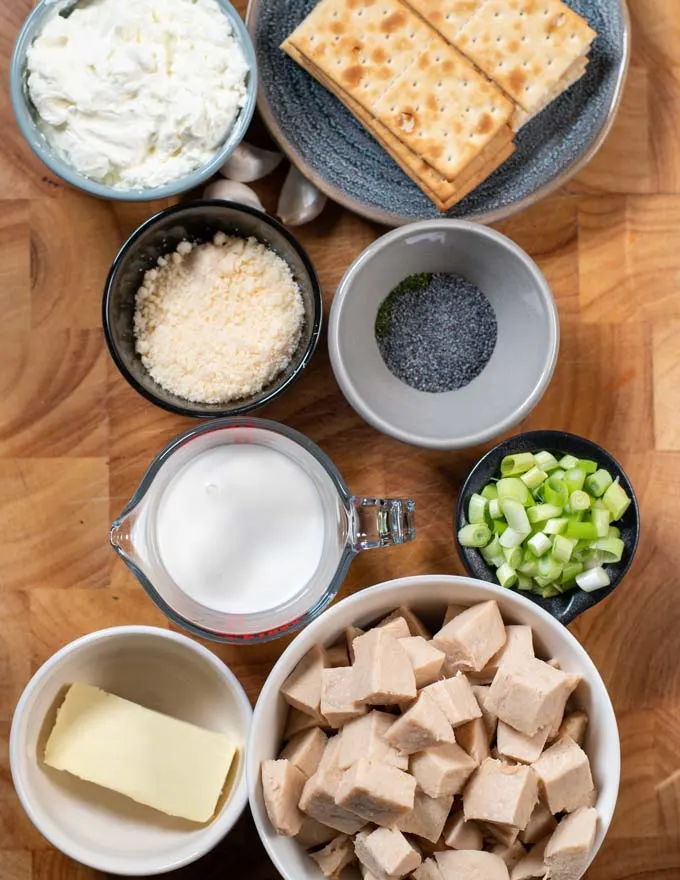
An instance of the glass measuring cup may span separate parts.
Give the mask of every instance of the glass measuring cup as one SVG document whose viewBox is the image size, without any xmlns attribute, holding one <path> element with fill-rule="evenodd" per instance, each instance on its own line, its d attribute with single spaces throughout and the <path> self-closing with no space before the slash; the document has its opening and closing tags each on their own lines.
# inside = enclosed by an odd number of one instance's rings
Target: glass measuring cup
<svg viewBox="0 0 680 880">
<path fill-rule="evenodd" d="M 302 434 L 278 423 L 254 418 L 226 418 L 215 420 L 181 434 L 154 459 L 135 494 L 111 528 L 110 543 L 138 579 L 151 598 L 170 620 L 196 635 L 219 642 L 234 643 L 267 641 L 301 628 L 321 613 L 337 594 L 352 559 L 359 551 L 409 542 L 415 538 L 414 515 L 415 504 L 412 500 L 363 498 L 352 496 L 336 467 L 320 448 Z M 251 613 L 226 613 L 203 605 L 183 591 L 170 575 L 162 561 L 156 539 L 157 516 L 160 500 L 173 478 L 197 455 L 224 444 L 251 444 L 268 447 L 290 458 L 311 478 L 320 498 L 324 523 L 323 549 L 316 572 L 298 593 L 275 607 Z"/>
</svg>

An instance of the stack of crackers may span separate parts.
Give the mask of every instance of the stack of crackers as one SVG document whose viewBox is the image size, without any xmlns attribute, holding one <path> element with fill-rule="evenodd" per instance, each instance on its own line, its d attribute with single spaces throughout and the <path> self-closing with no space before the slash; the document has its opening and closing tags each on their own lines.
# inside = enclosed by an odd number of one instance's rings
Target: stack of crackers
<svg viewBox="0 0 680 880">
<path fill-rule="evenodd" d="M 583 19 L 558 0 L 322 0 L 281 46 L 292 58 L 341 100 L 442 212 L 448 210 L 494 172 L 514 152 L 513 133 L 583 75 L 587 64 L 587 53 L 596 34 Z"/>
</svg>

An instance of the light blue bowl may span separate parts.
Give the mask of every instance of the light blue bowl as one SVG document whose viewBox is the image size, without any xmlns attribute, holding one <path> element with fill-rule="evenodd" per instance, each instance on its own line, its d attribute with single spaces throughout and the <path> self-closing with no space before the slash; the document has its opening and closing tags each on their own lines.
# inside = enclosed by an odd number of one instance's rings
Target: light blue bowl
<svg viewBox="0 0 680 880">
<path fill-rule="evenodd" d="M 10 87 L 12 104 L 19 128 L 33 151 L 54 173 L 71 185 L 99 198 L 129 201 L 147 201 L 174 196 L 197 187 L 216 173 L 244 138 L 253 116 L 257 93 L 257 63 L 251 39 L 241 18 L 228 0 L 216 0 L 232 25 L 234 34 L 243 52 L 250 71 L 247 84 L 248 93 L 247 100 L 225 142 L 209 162 L 189 174 L 158 187 L 129 190 L 114 189 L 82 175 L 55 153 L 38 126 L 37 114 L 29 98 L 26 81 L 26 58 L 29 47 L 42 30 L 47 20 L 61 7 L 72 6 L 72 0 L 41 0 L 26 20 L 16 42 L 11 64 Z"/>
</svg>

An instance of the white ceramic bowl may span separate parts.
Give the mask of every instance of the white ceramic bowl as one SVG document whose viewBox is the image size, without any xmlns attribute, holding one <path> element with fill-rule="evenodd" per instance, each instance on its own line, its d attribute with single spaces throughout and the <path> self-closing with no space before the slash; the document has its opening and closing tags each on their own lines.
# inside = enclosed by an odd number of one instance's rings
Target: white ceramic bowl
<svg viewBox="0 0 680 880">
<path fill-rule="evenodd" d="M 130 626 L 97 631 L 65 646 L 41 667 L 28 684 L 16 708 L 10 736 L 10 765 L 15 788 L 30 819 L 51 844 L 72 858 L 95 869 L 127 876 L 150 876 L 191 863 L 212 849 L 231 829 L 244 810 L 247 797 L 243 757 L 253 711 L 244 690 L 232 672 L 207 649 L 183 635 L 152 627 Z M 76 681 L 96 685 L 147 707 L 231 736 L 240 753 L 229 775 L 227 792 L 213 822 L 203 827 L 169 817 L 99 787 L 47 767 L 39 760 L 66 686 Z"/>
<path fill-rule="evenodd" d="M 376 621 L 401 604 L 407 604 L 426 620 L 440 621 L 445 607 L 449 603 L 471 604 L 490 599 L 497 600 L 506 622 L 532 626 L 537 655 L 558 659 L 564 671 L 581 674 L 583 680 L 576 692 L 576 700 L 589 713 L 590 721 L 585 744 L 598 792 L 597 808 L 599 816 L 598 831 L 592 854 L 594 858 L 606 835 L 615 809 L 620 777 L 620 744 L 615 714 L 604 684 L 592 661 L 571 633 L 546 612 L 520 595 L 497 586 L 468 578 L 451 576 L 418 576 L 387 582 L 365 590 L 339 603 L 307 627 L 289 646 L 273 669 L 262 690 L 255 711 L 246 761 L 250 805 L 259 834 L 275 866 L 286 880 L 320 880 L 319 869 L 294 840 L 276 835 L 267 817 L 260 784 L 260 766 L 263 760 L 278 756 L 287 706 L 280 694 L 281 684 L 314 644 L 332 645 L 350 624 L 364 626 Z"/>
</svg>

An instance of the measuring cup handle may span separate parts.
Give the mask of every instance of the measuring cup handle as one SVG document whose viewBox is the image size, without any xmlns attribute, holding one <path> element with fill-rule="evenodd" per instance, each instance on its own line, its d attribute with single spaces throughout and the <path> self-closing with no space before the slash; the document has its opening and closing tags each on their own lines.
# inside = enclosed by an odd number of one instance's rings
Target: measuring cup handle
<svg viewBox="0 0 680 880">
<path fill-rule="evenodd" d="M 415 502 L 409 499 L 381 499 L 353 497 L 350 499 L 352 516 L 351 527 L 351 540 L 355 551 L 359 551 L 406 543 L 415 539 L 416 533 L 414 522 Z"/>
</svg>

